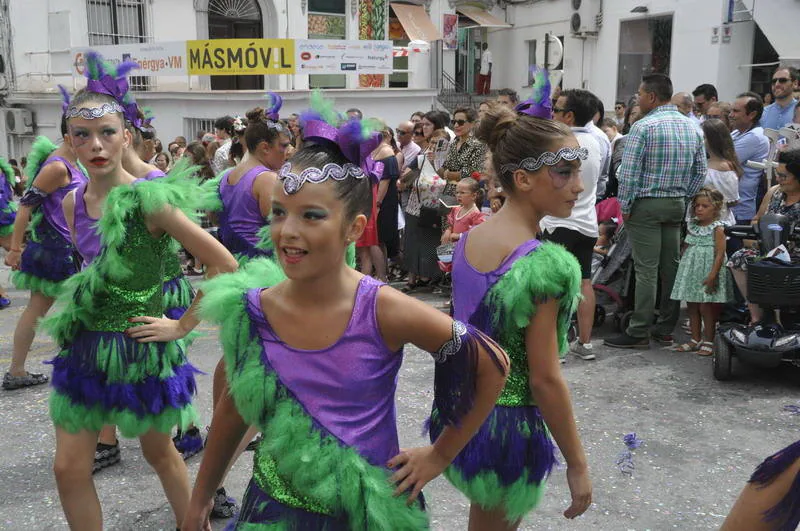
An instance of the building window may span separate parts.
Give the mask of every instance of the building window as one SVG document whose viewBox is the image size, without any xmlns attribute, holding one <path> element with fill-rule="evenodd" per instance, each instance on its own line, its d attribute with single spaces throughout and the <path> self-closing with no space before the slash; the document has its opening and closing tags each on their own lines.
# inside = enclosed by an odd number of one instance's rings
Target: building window
<svg viewBox="0 0 800 531">
<path fill-rule="evenodd" d="M 147 42 L 149 22 L 148 17 L 148 6 L 145 0 L 87 0 L 89 39 L 89 46 L 124 44 Z"/>
<path fill-rule="evenodd" d="M 342 40 L 346 39 L 346 0 L 309 0 L 308 9 L 308 39 L 335 39 Z M 309 76 L 309 87 L 314 88 L 320 88 L 329 89 L 346 87 L 346 74 L 315 74 Z"/>
<path fill-rule="evenodd" d="M 149 4 L 144 0 L 87 0 L 89 46 L 96 46 L 141 43 L 149 41 L 150 13 Z M 142 91 L 151 89 L 151 78 L 143 76 L 131 76 L 129 80 L 132 89 Z"/>
<path fill-rule="evenodd" d="M 200 131 L 213 133 L 215 129 L 214 128 L 215 119 L 197 118 L 183 118 L 183 134 L 190 142 L 195 139 Z"/>
<path fill-rule="evenodd" d="M 637 92 L 643 76 L 652 73 L 660 73 L 668 75 L 670 70 L 673 15 L 626 21 L 621 22 L 620 31 L 617 94 L 617 100 L 626 101 Z"/>
<path fill-rule="evenodd" d="M 527 86 L 532 87 L 534 83 L 532 72 L 532 67 L 537 65 L 536 53 L 537 41 L 535 40 L 527 40 L 528 56 L 528 67 Z"/>
</svg>

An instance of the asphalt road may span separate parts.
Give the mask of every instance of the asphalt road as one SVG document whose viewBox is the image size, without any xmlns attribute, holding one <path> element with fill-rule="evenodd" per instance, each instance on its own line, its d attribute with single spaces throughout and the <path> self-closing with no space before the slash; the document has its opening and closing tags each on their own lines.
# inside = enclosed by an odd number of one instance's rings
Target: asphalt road
<svg viewBox="0 0 800 531">
<path fill-rule="evenodd" d="M 798 403 L 800 373 L 796 370 L 765 371 L 745 370 L 734 382 L 718 383 L 711 376 L 711 360 L 655 348 L 645 351 L 616 351 L 602 347 L 599 339 L 614 332 L 609 323 L 596 332 L 597 361 L 587 362 L 571 357 L 563 369 L 572 392 L 575 414 L 590 463 L 595 502 L 586 514 L 572 522 L 560 515 L 570 501 L 563 468 L 554 472 L 548 492 L 540 508 L 523 522 L 523 529 L 552 530 L 717 530 L 753 468 L 766 456 L 797 440 L 800 418 L 782 410 L 784 405 Z M 47 386 L 10 392 L 0 391 L 0 528 L 11 530 L 66 529 L 52 473 L 54 437 L 47 409 Z M 122 440 L 122 464 L 99 473 L 95 478 L 108 530 L 173 530 L 174 521 L 158 482 L 145 463 L 135 440 Z M 420 429 L 432 399 L 433 364 L 429 355 L 408 346 L 397 395 L 401 446 L 425 444 Z M 434 530 L 466 530 L 468 507 L 466 499 L 440 478 L 425 488 Z M 211 374 L 220 354 L 215 328 L 201 327 L 204 334 L 190 350 L 191 361 L 208 374 L 199 377 L 198 409 L 204 422 L 210 421 Z M 0 361 L 5 370 L 10 359 L 12 331 L 27 299 L 27 293 L 10 290 L 13 306 L 0 312 Z M 633 431 L 645 442 L 633 454 L 633 475 L 622 474 L 616 463 L 625 446 L 621 437 Z M 228 493 L 240 499 L 252 468 L 248 453 L 235 466 L 227 482 Z M 49 370 L 40 364 L 54 355 L 55 345 L 46 337 L 37 337 L 29 361 L 29 369 Z M 443 308 L 444 299 L 427 293 L 420 298 Z M 189 461 L 190 475 L 195 476 L 202 453 Z M 7 270 L 0 267 L 0 282 L 7 286 Z"/>
</svg>

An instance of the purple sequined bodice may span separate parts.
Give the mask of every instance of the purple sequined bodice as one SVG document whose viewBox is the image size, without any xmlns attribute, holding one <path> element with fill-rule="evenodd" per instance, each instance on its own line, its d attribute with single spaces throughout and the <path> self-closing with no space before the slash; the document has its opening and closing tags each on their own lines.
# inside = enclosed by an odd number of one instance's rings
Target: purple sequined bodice
<svg viewBox="0 0 800 531">
<path fill-rule="evenodd" d="M 224 245 L 233 252 L 241 252 L 234 240 L 236 236 L 243 239 L 252 246 L 259 242 L 258 232 L 268 222 L 261 213 L 259 205 L 252 191 L 254 180 L 260 174 L 270 170 L 264 166 L 258 166 L 248 170 L 234 186 L 227 183 L 231 172 L 226 172 L 223 176 L 220 183 L 220 195 L 223 206 L 224 216 L 220 220 L 220 236 Z"/>
<path fill-rule="evenodd" d="M 88 182 L 86 176 L 77 168 L 67 160 L 58 156 L 51 156 L 42 164 L 41 168 L 55 162 L 60 162 L 65 165 L 70 175 L 70 183 L 56 190 L 48 195 L 41 204 L 42 211 L 46 219 L 67 241 L 71 241 L 69 229 L 62 208 L 62 203 L 65 196 L 71 191 L 80 185 Z"/>
<path fill-rule="evenodd" d="M 452 268 L 453 287 L 452 288 L 454 319 L 464 322 L 468 322 L 490 336 L 493 332 L 489 328 L 488 319 L 476 318 L 475 314 L 490 289 L 513 265 L 516 260 L 527 255 L 541 243 L 535 239 L 527 241 L 518 247 L 504 259 L 496 269 L 488 272 L 481 272 L 476 269 L 468 262 L 465 251 L 467 241 L 469 237 L 468 233 L 458 241 L 454 250 Z"/>
<path fill-rule="evenodd" d="M 91 264 L 100 251 L 101 245 L 100 236 L 96 230 L 97 219 L 90 217 L 87 211 L 84 196 L 87 186 L 87 182 L 76 188 L 73 221 L 74 231 L 72 240 L 83 260 L 83 266 L 84 268 Z"/>
<path fill-rule="evenodd" d="M 263 348 L 262 353 L 279 378 L 315 421 L 347 445 L 354 448 L 373 465 L 385 468 L 387 461 L 398 453 L 399 447 L 396 422 L 395 395 L 398 371 L 402 362 L 402 351 L 392 352 L 385 344 L 380 334 L 376 314 L 377 293 L 381 283 L 365 275 L 359 283 L 352 315 L 344 334 L 331 347 L 312 351 L 295 349 L 282 342 L 272 329 L 262 311 L 260 300 L 260 288 L 248 291 L 248 314 L 257 327 Z"/>
</svg>

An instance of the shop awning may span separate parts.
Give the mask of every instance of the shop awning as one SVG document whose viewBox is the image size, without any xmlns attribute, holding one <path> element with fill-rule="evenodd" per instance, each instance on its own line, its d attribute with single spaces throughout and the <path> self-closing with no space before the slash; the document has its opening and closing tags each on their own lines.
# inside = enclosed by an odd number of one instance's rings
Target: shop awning
<svg viewBox="0 0 800 531">
<path fill-rule="evenodd" d="M 464 6 L 462 7 L 457 7 L 456 11 L 475 22 L 476 26 L 485 27 L 508 28 L 513 26 L 493 16 L 485 10 L 478 7 L 470 6 Z"/>
<path fill-rule="evenodd" d="M 390 3 L 391 6 L 400 22 L 407 34 L 410 40 L 414 40 L 430 42 L 443 39 L 441 34 L 433 23 L 425 10 L 423 6 L 395 3 Z"/>
<path fill-rule="evenodd" d="M 775 3 L 780 5 L 759 7 L 752 12 L 753 18 L 778 54 L 782 62 L 792 63 L 800 61 L 800 40 L 797 35 L 796 22 L 800 13 L 800 3 L 781 0 Z"/>
</svg>

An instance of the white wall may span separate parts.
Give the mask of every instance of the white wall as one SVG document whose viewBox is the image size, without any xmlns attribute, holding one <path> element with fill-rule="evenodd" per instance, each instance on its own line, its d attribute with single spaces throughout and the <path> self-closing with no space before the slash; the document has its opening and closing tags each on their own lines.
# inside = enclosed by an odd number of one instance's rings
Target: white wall
<svg viewBox="0 0 800 531">
<path fill-rule="evenodd" d="M 563 84 L 565 88 L 585 88 L 597 94 L 603 101 L 607 109 L 611 109 L 616 98 L 620 25 L 621 21 L 645 18 L 630 11 L 635 5 L 645 5 L 650 9 L 646 17 L 673 14 L 673 26 L 670 75 L 676 91 L 690 91 L 703 82 L 716 85 L 722 99 L 729 99 L 749 87 L 750 70 L 738 66 L 750 62 L 752 54 L 754 26 L 752 22 L 734 24 L 731 43 L 711 43 L 711 27 L 722 25 L 726 0 L 604 0 L 603 26 L 596 37 L 589 37 L 584 41 L 571 35 L 568 21 L 573 12 L 570 0 L 549 0 L 529 5 L 508 7 L 508 20 L 515 25 L 512 29 L 490 30 L 489 35 L 490 48 L 494 51 L 493 86 L 498 88 L 506 86 L 525 92 L 524 86 L 527 81 L 528 49 L 525 41 L 536 39 L 542 47 L 546 33 L 565 36 L 564 71 Z M 796 5 L 800 17 L 800 4 Z"/>
</svg>

